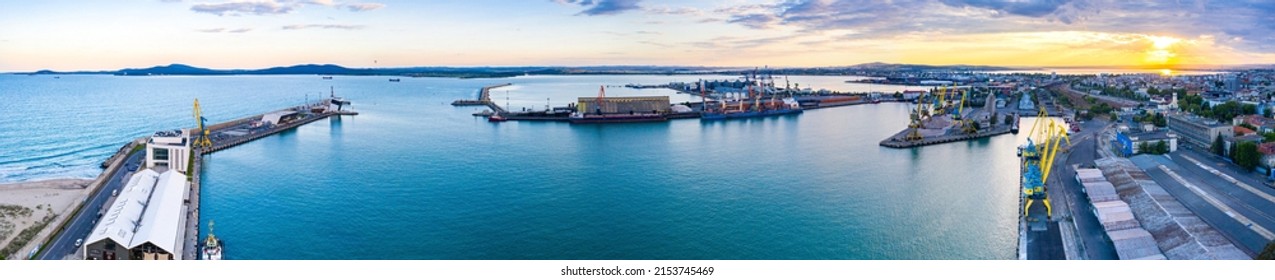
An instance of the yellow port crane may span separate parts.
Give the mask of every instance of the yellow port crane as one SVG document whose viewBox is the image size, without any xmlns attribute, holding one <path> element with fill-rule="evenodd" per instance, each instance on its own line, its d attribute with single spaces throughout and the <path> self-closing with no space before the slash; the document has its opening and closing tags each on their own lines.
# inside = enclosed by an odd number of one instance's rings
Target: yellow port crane
<svg viewBox="0 0 1275 280">
<path fill-rule="evenodd" d="M 1039 180 L 1033 180 L 1037 184 L 1024 189 L 1025 202 L 1024 209 L 1024 216 L 1028 216 L 1029 211 L 1031 206 L 1035 200 L 1041 200 L 1046 208 L 1047 217 L 1052 219 L 1052 206 L 1048 197 L 1046 185 L 1050 176 L 1057 155 L 1062 147 L 1061 143 L 1065 141 L 1068 146 L 1072 145 L 1067 133 L 1068 127 L 1059 124 L 1048 117 L 1043 106 L 1033 127 L 1032 134 L 1036 132 L 1036 125 L 1042 125 L 1040 137 L 1043 141 L 1039 147 L 1038 160 L 1036 170 L 1039 170 Z"/>
<path fill-rule="evenodd" d="M 915 141 L 920 140 L 923 138 L 919 131 L 922 125 L 924 118 L 928 118 L 929 116 L 928 110 L 924 107 L 925 102 L 921 99 L 925 96 L 920 94 L 917 98 L 917 106 L 910 114 L 909 132 L 905 135 L 904 140 L 909 141 Z"/>
<path fill-rule="evenodd" d="M 197 122 L 196 137 L 192 143 L 193 146 L 199 148 L 205 148 L 213 146 L 209 136 L 210 134 L 205 125 L 206 119 L 202 117 L 201 110 L 198 99 L 194 99 L 193 114 Z"/>
</svg>

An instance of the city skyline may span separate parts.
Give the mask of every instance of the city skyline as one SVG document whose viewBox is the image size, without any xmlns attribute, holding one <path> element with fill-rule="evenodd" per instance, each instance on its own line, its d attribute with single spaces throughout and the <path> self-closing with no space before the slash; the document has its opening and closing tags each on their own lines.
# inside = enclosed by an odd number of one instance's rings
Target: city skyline
<svg viewBox="0 0 1275 280">
<path fill-rule="evenodd" d="M 940 65 L 963 64 L 1001 66 L 1122 66 L 1168 68 L 1184 65 L 1275 64 L 1275 39 L 1264 35 L 1275 31 L 1275 23 L 1262 19 L 1275 10 L 1275 4 L 1256 1 L 1177 1 L 1170 3 L 1099 1 L 894 1 L 888 4 L 869 1 L 708 1 L 618 0 L 468 1 L 458 2 L 293 0 L 247 1 L 167 1 L 83 2 L 45 1 L 8 5 L 0 14 L 0 57 L 0 72 L 51 70 L 111 70 L 178 63 L 218 69 L 247 69 L 300 64 L 336 64 L 350 67 L 584 65 L 654 65 L 807 67 L 838 66 L 877 62 Z"/>
</svg>

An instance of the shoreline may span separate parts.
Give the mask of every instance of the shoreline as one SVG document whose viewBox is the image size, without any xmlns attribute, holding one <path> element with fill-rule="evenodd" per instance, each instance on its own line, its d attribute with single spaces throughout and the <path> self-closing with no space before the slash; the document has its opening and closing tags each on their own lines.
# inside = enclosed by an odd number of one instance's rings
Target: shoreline
<svg viewBox="0 0 1275 280">
<path fill-rule="evenodd" d="M 23 250 L 33 243 L 40 242 L 39 233 L 45 231 L 52 221 L 71 212 L 76 201 L 81 201 L 89 195 L 89 187 L 94 180 L 89 179 L 59 178 L 17 182 L 0 183 L 0 258 L 6 259 L 25 258 L 28 252 Z"/>
<path fill-rule="evenodd" d="M 41 178 L 22 181 L 7 181 L 9 182 L 0 181 L 0 192 L 12 189 L 20 189 L 41 188 L 59 186 L 63 186 L 78 183 L 83 183 L 81 185 L 86 187 L 89 183 L 93 181 L 93 178 L 59 177 L 61 178 Z"/>
</svg>

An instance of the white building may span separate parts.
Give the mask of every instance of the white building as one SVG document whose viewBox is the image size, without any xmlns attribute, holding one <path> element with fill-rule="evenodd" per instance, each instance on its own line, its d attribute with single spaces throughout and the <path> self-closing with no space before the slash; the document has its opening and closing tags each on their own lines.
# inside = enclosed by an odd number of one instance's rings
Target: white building
<svg viewBox="0 0 1275 280">
<path fill-rule="evenodd" d="M 144 169 L 133 175 L 126 186 L 121 189 L 114 201 L 100 219 L 84 243 L 82 254 L 87 259 L 114 260 L 118 259 L 151 260 L 173 260 L 182 259 L 187 209 L 186 200 L 189 194 L 189 186 L 184 175 L 174 170 L 170 170 L 160 174 L 150 169 Z"/>
<path fill-rule="evenodd" d="M 155 133 L 147 142 L 146 147 L 146 168 L 152 168 L 159 166 L 166 167 L 184 173 L 188 172 L 191 153 L 191 148 L 190 129 L 183 129 L 179 131 L 163 131 Z"/>
</svg>

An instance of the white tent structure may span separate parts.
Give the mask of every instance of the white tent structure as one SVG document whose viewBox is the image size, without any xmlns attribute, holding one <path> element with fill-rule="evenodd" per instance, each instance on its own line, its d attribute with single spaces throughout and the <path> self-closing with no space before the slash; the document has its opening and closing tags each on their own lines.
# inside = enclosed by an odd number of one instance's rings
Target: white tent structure
<svg viewBox="0 0 1275 280">
<path fill-rule="evenodd" d="M 185 200 L 188 194 L 188 188 L 185 175 L 174 170 L 170 170 L 161 174 L 149 168 L 137 172 L 121 190 L 113 203 L 84 242 L 83 254 L 88 259 L 180 259 L 183 253 L 182 238 L 185 232 L 186 210 Z"/>
</svg>

